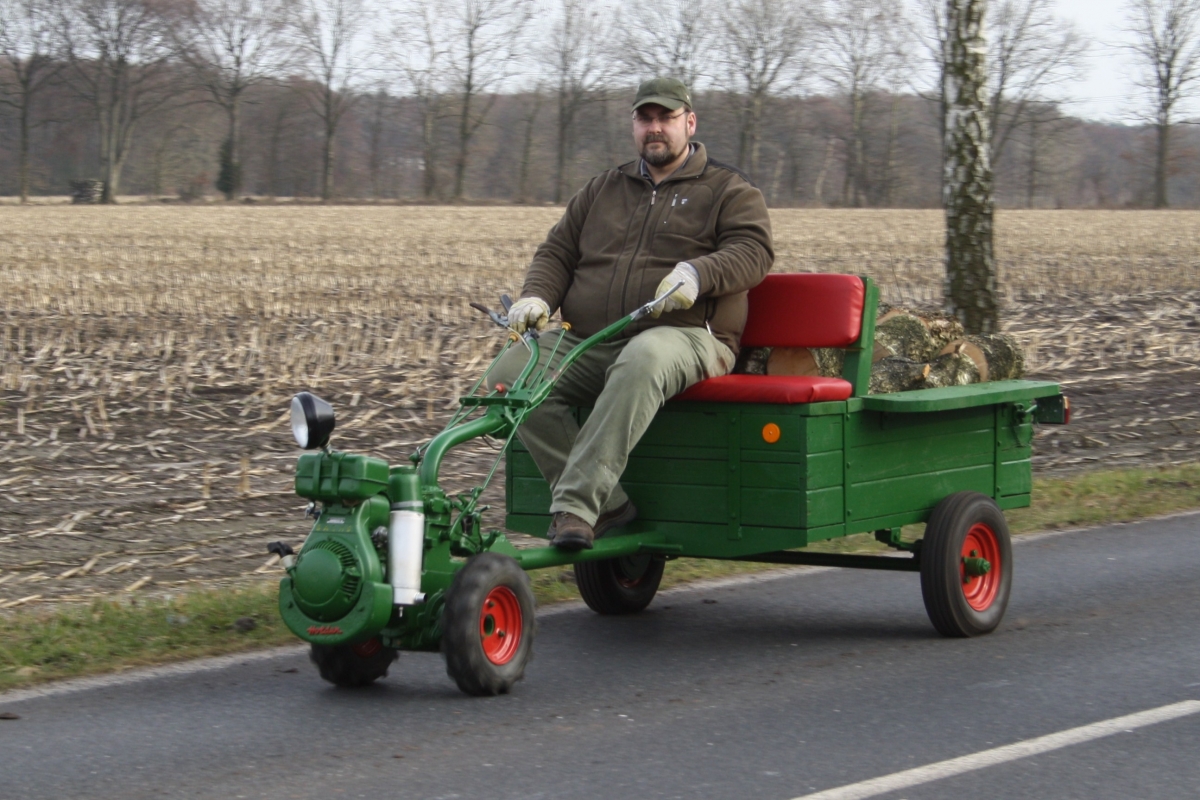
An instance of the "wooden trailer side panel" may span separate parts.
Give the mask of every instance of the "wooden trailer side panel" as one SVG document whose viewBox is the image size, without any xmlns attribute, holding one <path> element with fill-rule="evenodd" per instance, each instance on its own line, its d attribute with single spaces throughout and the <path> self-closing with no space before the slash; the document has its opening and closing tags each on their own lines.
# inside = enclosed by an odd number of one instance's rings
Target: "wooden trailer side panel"
<svg viewBox="0 0 1200 800">
<path fill-rule="evenodd" d="M 689 403 L 668 406 L 659 413 L 632 454 L 621 483 L 640 511 L 634 530 L 664 531 L 693 554 L 732 556 L 807 545 L 807 529 L 843 528 L 844 498 L 842 459 L 845 419 L 843 402 L 805 406 Z M 550 493 L 531 456 L 519 442 L 513 442 L 506 473 L 507 528 L 536 535 L 543 534 L 549 524 Z M 586 420 L 588 409 L 581 409 L 579 418 Z"/>
<path fill-rule="evenodd" d="M 862 408 L 847 412 L 848 403 L 789 405 L 689 403 L 669 404 L 659 413 L 632 455 L 621 483 L 640 510 L 632 531 L 660 531 L 691 555 L 730 557 L 805 546 L 815 541 L 925 521 L 939 501 L 949 494 L 969 489 L 992 497 L 1004 508 L 1027 506 L 1030 498 L 1032 426 L 1027 401 L 918 412 L 878 411 Z M 525 447 L 514 441 L 506 474 L 507 528 L 542 536 L 549 524 L 550 491 Z"/>
</svg>

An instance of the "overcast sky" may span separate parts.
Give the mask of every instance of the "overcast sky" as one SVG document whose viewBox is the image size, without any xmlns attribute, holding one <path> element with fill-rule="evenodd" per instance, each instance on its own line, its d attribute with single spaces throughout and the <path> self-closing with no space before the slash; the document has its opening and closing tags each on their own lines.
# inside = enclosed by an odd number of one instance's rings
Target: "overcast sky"
<svg viewBox="0 0 1200 800">
<path fill-rule="evenodd" d="M 1058 0 L 1058 12 L 1060 16 L 1073 20 L 1092 43 L 1086 65 L 1087 73 L 1085 79 L 1066 89 L 1073 101 L 1070 105 L 1070 112 L 1083 117 L 1113 121 L 1133 121 L 1133 113 L 1137 108 L 1135 90 L 1132 80 L 1135 72 L 1128 53 L 1120 47 L 1130 39 L 1122 30 L 1126 24 L 1124 9 L 1126 0 Z"/>
</svg>

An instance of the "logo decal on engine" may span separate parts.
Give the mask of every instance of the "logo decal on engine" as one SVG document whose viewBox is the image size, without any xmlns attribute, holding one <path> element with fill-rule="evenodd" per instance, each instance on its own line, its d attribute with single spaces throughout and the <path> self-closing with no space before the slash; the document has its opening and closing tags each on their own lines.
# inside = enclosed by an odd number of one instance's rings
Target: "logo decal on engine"
<svg viewBox="0 0 1200 800">
<path fill-rule="evenodd" d="M 341 634 L 344 632 L 339 627 L 331 626 L 310 626 L 307 630 L 308 635 L 332 635 Z"/>
</svg>

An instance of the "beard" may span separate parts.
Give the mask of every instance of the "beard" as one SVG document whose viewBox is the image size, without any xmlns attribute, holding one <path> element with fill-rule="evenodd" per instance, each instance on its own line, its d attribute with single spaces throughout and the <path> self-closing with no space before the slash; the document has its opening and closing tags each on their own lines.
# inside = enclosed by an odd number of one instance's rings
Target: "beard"
<svg viewBox="0 0 1200 800">
<path fill-rule="evenodd" d="M 646 163 L 655 167 L 660 167 L 672 163 L 683 151 L 682 147 L 677 150 L 673 149 L 670 142 L 664 137 L 657 135 L 652 135 L 645 138 L 639 153 Z M 650 145 L 654 143 L 660 143 L 665 146 L 660 149 L 651 150 Z M 685 142 L 683 147 L 688 146 Z"/>
</svg>

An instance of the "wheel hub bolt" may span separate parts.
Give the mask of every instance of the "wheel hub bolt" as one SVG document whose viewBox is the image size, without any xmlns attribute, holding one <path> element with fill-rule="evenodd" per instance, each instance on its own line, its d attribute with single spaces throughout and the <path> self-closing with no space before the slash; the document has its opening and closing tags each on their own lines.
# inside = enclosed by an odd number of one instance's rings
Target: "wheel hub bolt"
<svg viewBox="0 0 1200 800">
<path fill-rule="evenodd" d="M 977 577 L 985 575 L 991 570 L 992 566 L 990 562 L 986 559 L 978 556 L 978 551 L 973 550 L 970 557 L 963 557 L 962 561 L 965 574 L 972 577 Z"/>
</svg>

